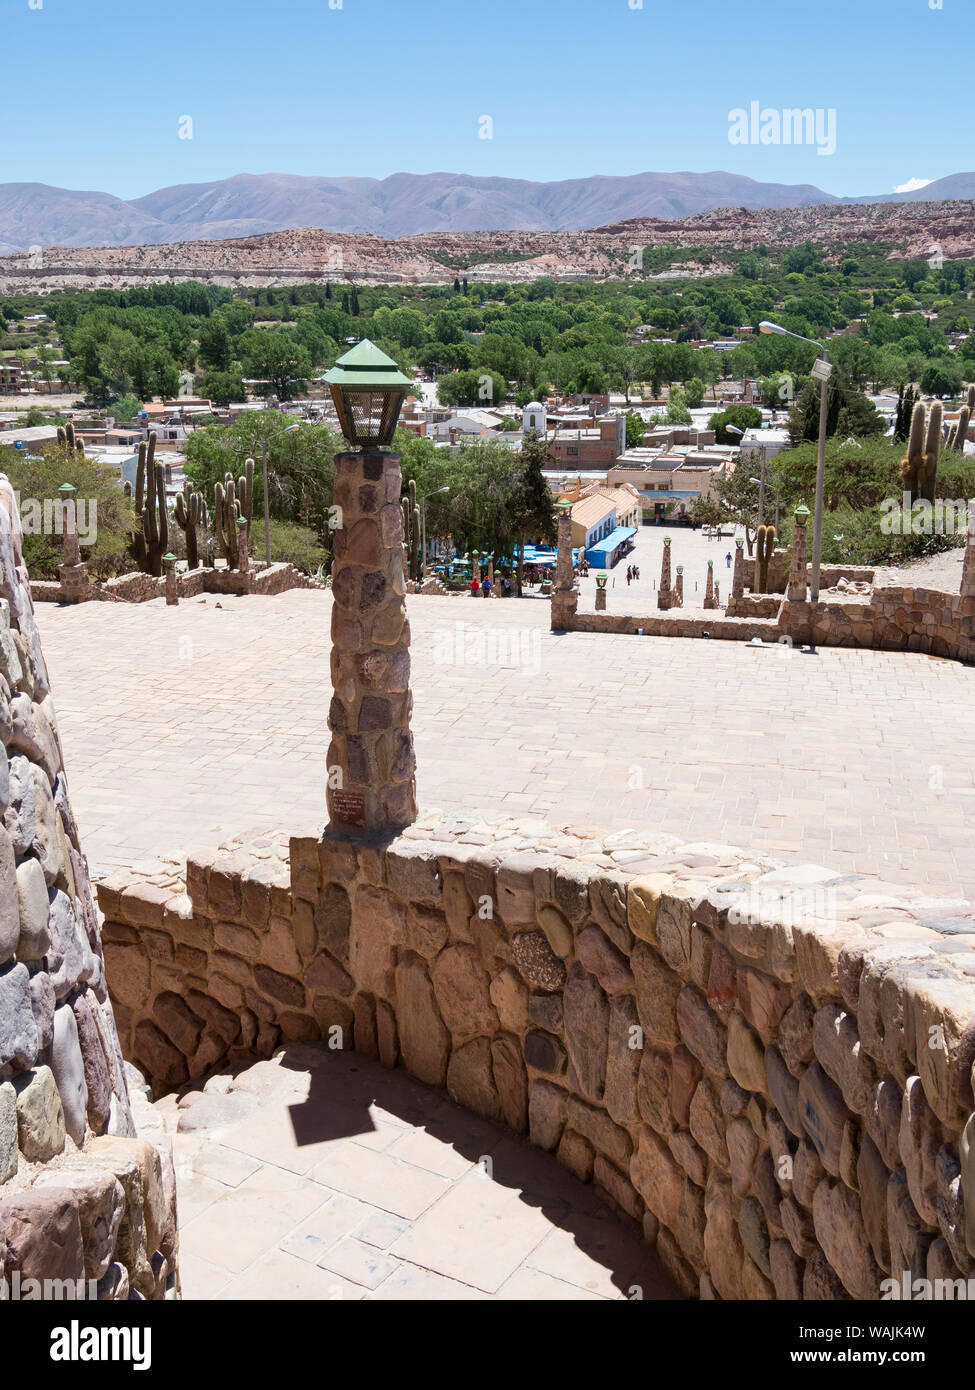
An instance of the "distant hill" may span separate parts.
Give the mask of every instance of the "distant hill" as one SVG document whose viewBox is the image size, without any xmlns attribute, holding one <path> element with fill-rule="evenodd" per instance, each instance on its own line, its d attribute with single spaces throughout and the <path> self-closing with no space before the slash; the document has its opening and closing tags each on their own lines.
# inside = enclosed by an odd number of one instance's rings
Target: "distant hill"
<svg viewBox="0 0 975 1390">
<path fill-rule="evenodd" d="M 419 175 L 400 173 L 385 179 L 308 177 L 273 173 L 259 175 L 241 174 L 215 182 L 168 187 L 128 201 L 103 193 L 58 189 L 39 183 L 0 184 L 0 254 L 26 250 L 33 246 L 154 245 L 185 241 L 220 240 L 304 227 L 351 233 L 374 233 L 390 239 L 433 232 L 577 230 L 639 217 L 673 220 L 720 207 L 787 209 L 840 201 L 812 185 L 769 184 L 721 171 L 706 173 L 646 173 L 617 177 L 600 175 L 549 183 L 442 173 Z"/>
</svg>

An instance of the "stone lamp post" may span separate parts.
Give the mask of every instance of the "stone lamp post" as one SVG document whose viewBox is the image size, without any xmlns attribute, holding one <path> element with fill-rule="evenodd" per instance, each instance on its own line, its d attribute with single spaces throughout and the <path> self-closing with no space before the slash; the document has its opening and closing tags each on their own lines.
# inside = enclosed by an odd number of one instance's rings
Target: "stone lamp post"
<svg viewBox="0 0 975 1390">
<path fill-rule="evenodd" d="M 66 481 L 58 490 L 61 497 L 62 519 L 62 563 L 58 569 L 62 596 L 65 602 L 78 602 L 87 595 L 89 580 L 86 567 L 81 558 L 77 527 L 77 515 L 75 498 L 76 488 Z"/>
<path fill-rule="evenodd" d="M 169 552 L 162 557 L 165 577 L 165 598 L 167 606 L 178 606 L 179 598 L 178 577 L 175 566 L 177 558 L 174 553 Z"/>
<path fill-rule="evenodd" d="M 607 572 L 600 572 L 595 575 L 596 586 L 595 607 L 596 611 L 602 611 L 606 609 L 607 596 L 606 591 L 608 576 Z"/>
<path fill-rule="evenodd" d="M 556 504 L 558 524 L 556 576 L 551 595 L 551 630 L 556 631 L 571 630 L 576 615 L 578 602 L 578 590 L 576 586 L 572 558 L 572 504 L 565 500 Z"/>
<path fill-rule="evenodd" d="M 331 672 L 333 692 L 328 719 L 331 741 L 327 756 L 327 803 L 330 827 L 347 832 L 393 832 L 416 821 L 415 760 L 411 730 L 410 633 L 405 607 L 404 530 L 400 498 L 402 482 L 399 456 L 387 451 L 410 382 L 393 361 L 365 339 L 338 360 L 324 378 L 330 388 L 343 435 L 353 450 L 336 455 L 335 508 Z"/>
<path fill-rule="evenodd" d="M 787 586 L 786 599 L 791 602 L 804 602 L 807 597 L 807 524 L 810 511 L 805 505 L 800 505 L 794 513 L 795 521 L 792 548 L 790 572 Z"/>
</svg>

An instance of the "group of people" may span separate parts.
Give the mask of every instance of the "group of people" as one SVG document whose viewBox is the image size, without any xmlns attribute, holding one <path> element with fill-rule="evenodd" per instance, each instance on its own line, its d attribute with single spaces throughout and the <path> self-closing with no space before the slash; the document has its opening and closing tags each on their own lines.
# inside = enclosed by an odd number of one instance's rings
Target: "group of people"
<svg viewBox="0 0 975 1390">
<path fill-rule="evenodd" d="M 485 598 L 489 598 L 493 587 L 492 582 L 486 572 L 479 581 L 476 577 L 472 577 L 469 587 L 472 598 L 476 598 L 480 595 Z M 509 576 L 503 573 L 500 578 L 500 590 L 501 596 L 506 597 L 511 595 L 514 590 Z"/>
<path fill-rule="evenodd" d="M 633 564 L 628 567 L 626 573 L 626 580 L 628 587 L 633 579 L 639 579 L 640 575 L 640 571 L 638 565 Z"/>
</svg>

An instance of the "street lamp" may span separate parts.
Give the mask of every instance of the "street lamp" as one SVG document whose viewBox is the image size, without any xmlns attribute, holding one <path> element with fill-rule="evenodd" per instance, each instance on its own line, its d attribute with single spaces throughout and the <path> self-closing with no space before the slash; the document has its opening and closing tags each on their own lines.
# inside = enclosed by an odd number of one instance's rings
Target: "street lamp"
<svg viewBox="0 0 975 1390">
<path fill-rule="evenodd" d="M 426 578 L 426 517 L 425 504 L 429 497 L 449 492 L 450 486 L 446 485 L 431 492 L 420 499 L 421 511 L 421 563 L 422 577 Z"/>
<path fill-rule="evenodd" d="M 269 568 L 271 563 L 270 546 L 269 509 L 268 470 L 269 443 L 274 439 L 282 435 L 294 432 L 299 429 L 299 424 L 295 423 L 266 437 L 263 445 L 262 468 L 265 542 L 265 565 Z"/>
<path fill-rule="evenodd" d="M 323 378 L 330 388 L 343 436 L 353 447 L 361 449 L 374 448 L 391 444 L 399 414 L 411 383 L 391 359 L 366 338 L 341 357 Z"/>
<path fill-rule="evenodd" d="M 820 573 L 821 562 L 826 430 L 828 399 L 828 383 L 832 370 L 828 350 L 820 342 L 792 332 L 779 325 L 769 321 L 762 321 L 759 326 L 762 333 L 789 336 L 811 344 L 819 348 L 821 355 L 814 363 L 810 373 L 821 383 L 814 523 L 812 570 L 810 589 L 811 602 L 816 603 L 819 599 Z"/>
</svg>

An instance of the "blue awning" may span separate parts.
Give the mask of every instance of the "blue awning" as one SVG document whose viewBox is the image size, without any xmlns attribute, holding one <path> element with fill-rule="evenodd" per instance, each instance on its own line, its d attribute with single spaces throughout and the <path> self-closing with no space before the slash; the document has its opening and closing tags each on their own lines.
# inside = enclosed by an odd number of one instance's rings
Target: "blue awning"
<svg viewBox="0 0 975 1390">
<path fill-rule="evenodd" d="M 615 550 L 636 534 L 638 529 L 631 527 L 617 527 L 611 533 L 588 548 L 588 553 L 598 552 L 609 553 Z"/>
</svg>

